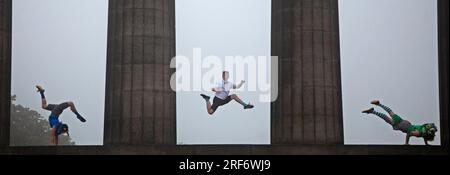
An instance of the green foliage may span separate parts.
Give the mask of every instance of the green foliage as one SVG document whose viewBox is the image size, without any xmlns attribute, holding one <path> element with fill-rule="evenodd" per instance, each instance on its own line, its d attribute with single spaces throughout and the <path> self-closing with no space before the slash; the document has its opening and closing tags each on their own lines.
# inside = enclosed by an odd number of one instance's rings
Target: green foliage
<svg viewBox="0 0 450 175">
<path fill-rule="evenodd" d="M 38 112 L 31 109 L 23 106 L 19 104 L 14 103 L 17 97 L 14 94 L 11 98 L 11 112 L 10 135 L 10 146 L 45 146 L 52 145 L 50 142 L 50 127 L 47 118 L 42 116 Z M 64 134 L 59 136 L 59 145 L 75 145 L 75 141 L 74 143 L 69 136 Z"/>
</svg>

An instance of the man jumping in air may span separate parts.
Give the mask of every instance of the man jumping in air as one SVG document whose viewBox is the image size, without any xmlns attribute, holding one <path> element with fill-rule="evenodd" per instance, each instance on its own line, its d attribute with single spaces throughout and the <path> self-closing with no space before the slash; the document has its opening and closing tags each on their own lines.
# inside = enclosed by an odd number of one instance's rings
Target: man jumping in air
<svg viewBox="0 0 450 175">
<path fill-rule="evenodd" d="M 215 92 L 215 96 L 213 100 L 213 104 L 211 105 L 209 96 L 202 94 L 201 95 L 206 102 L 207 108 L 207 112 L 211 115 L 216 111 L 218 107 L 224 105 L 228 103 L 232 100 L 234 100 L 243 106 L 244 109 L 250 109 L 254 107 L 253 105 L 249 103 L 245 103 L 236 95 L 235 94 L 229 95 L 231 89 L 237 89 L 241 87 L 245 81 L 241 81 L 240 85 L 236 85 L 228 81 L 229 77 L 229 73 L 228 71 L 224 71 L 223 70 L 222 75 L 223 80 L 222 81 L 218 83 L 216 87 L 212 88 L 212 91 Z"/>
<path fill-rule="evenodd" d="M 74 114 L 76 114 L 77 118 L 82 122 L 86 122 L 86 121 L 77 111 L 73 102 L 66 102 L 59 104 L 47 104 L 47 102 L 44 94 L 45 90 L 41 86 L 37 85 L 36 84 L 37 92 L 39 92 L 41 96 L 41 100 L 42 108 L 46 110 L 51 111 L 51 113 L 49 117 L 49 122 L 51 129 L 51 143 L 58 145 L 58 136 L 64 133 L 70 134 L 68 132 L 68 125 L 63 123 L 59 121 L 59 117 L 64 110 L 69 107 Z"/>
<path fill-rule="evenodd" d="M 380 107 L 390 114 L 389 115 L 389 116 L 380 112 L 376 111 L 372 108 L 362 111 L 362 113 L 371 114 L 377 115 L 379 117 L 385 121 L 392 126 L 394 130 L 399 130 L 406 134 L 406 136 L 405 145 L 409 145 L 409 140 L 411 136 L 419 137 L 423 138 L 426 145 L 428 145 L 428 141 L 433 141 L 435 136 L 435 132 L 437 132 L 437 128 L 434 123 L 429 123 L 421 125 L 413 125 L 408 121 L 403 119 L 398 115 L 393 112 L 390 108 L 382 104 L 377 100 L 375 100 L 370 103 L 372 104 Z"/>
</svg>

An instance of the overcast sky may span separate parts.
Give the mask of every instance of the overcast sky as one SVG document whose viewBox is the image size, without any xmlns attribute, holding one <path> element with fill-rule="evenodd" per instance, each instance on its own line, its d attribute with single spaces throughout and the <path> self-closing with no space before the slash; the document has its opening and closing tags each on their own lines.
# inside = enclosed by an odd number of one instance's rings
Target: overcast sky
<svg viewBox="0 0 450 175">
<path fill-rule="evenodd" d="M 234 56 L 238 55 L 245 56 L 270 56 L 271 1 L 272 0 L 176 0 L 176 49 L 177 55 L 183 55 L 192 59 L 193 48 L 201 48 L 203 57 L 210 55 L 218 56 L 223 63 L 226 56 Z M 252 92 L 246 91 L 234 92 L 246 102 L 252 102 L 256 108 L 249 110 L 244 110 L 242 106 L 236 102 L 232 101 L 226 105 L 221 107 L 211 116 L 207 113 L 205 101 L 199 96 L 200 92 L 211 96 L 211 102 L 215 95 L 210 90 L 206 91 L 182 92 L 177 92 L 177 143 L 182 144 L 270 144 L 270 103 L 259 102 L 259 96 L 262 92 Z M 221 81 L 221 69 L 215 71 L 216 81 Z M 240 79 L 236 80 L 238 75 L 229 77 L 231 82 L 239 83 Z M 268 75 L 270 69 L 264 69 Z M 247 83 L 251 83 L 250 79 L 245 79 Z M 203 69 L 203 74 L 209 69 Z M 191 82 L 198 84 L 202 82 Z"/>
<path fill-rule="evenodd" d="M 393 131 L 391 127 L 382 120 L 372 115 L 361 114 L 362 110 L 371 107 L 370 103 L 371 99 L 379 99 L 394 110 L 397 114 L 415 124 L 420 124 L 433 122 L 439 124 L 439 117 L 437 35 L 437 0 L 339 0 L 341 51 L 341 55 L 345 144 L 404 144 L 405 135 L 399 131 Z M 412 138 L 410 143 L 417 144 L 424 144 L 422 139 Z M 432 144 L 440 144 L 440 135 L 438 132 L 436 139 Z M 376 108 L 379 112 L 384 112 L 381 108 Z"/>
<path fill-rule="evenodd" d="M 404 144 L 404 134 L 393 129 L 376 116 L 362 115 L 360 111 L 371 106 L 369 102 L 373 99 L 380 99 L 402 117 L 416 124 L 431 122 L 439 123 L 438 75 L 437 62 L 437 19 L 436 0 L 339 0 L 342 78 L 345 144 Z M 87 119 L 88 123 L 80 123 L 70 111 L 64 112 L 60 119 L 70 124 L 71 136 L 78 144 L 103 144 L 104 97 L 106 60 L 107 0 L 13 0 L 13 39 L 12 94 L 18 94 L 17 103 L 30 107 L 48 118 L 49 112 L 40 109 L 40 95 L 35 92 L 34 84 L 42 84 L 47 90 L 46 95 L 50 103 L 58 103 L 69 100 L 74 101 L 80 111 Z M 202 47 L 204 55 L 230 56 L 239 55 L 270 55 L 270 0 L 176 0 L 177 54 L 192 56 L 192 47 Z M 177 94 L 177 141 L 187 144 L 234 144 L 238 143 L 257 144 L 270 143 L 270 104 L 258 103 L 258 93 L 236 92 L 246 101 L 251 101 L 256 104 L 255 109 L 244 111 L 240 105 L 234 102 L 220 108 L 213 117 L 207 116 L 204 102 L 199 96 L 199 92 Z M 413 138 L 412 143 L 423 144 L 422 140 Z M 434 144 L 440 144 L 439 132 Z M 220 78 L 220 71 L 216 77 Z M 205 92 L 212 96 L 212 92 Z"/>
<path fill-rule="evenodd" d="M 73 101 L 80 113 L 87 119 L 87 123 L 81 123 L 71 111 L 67 110 L 61 115 L 60 120 L 69 124 L 70 136 L 78 145 L 94 145 L 103 144 L 103 131 L 106 59 L 107 0 L 13 0 L 12 80 L 12 94 L 17 94 L 17 103 L 37 111 L 46 118 L 50 115 L 50 112 L 40 109 L 40 96 L 33 87 L 37 84 L 43 85 L 46 90 L 46 96 L 49 103 L 61 103 L 65 101 Z"/>
</svg>

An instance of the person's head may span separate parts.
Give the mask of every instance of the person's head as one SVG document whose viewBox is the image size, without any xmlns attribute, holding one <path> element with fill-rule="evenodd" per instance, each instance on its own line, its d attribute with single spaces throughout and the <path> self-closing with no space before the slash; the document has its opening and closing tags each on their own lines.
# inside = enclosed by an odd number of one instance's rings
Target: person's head
<svg viewBox="0 0 450 175">
<path fill-rule="evenodd" d="M 67 133 L 67 135 L 69 135 L 68 130 L 69 132 L 68 125 L 66 124 L 62 123 L 58 125 L 56 129 L 56 132 L 57 136 L 58 136 L 62 134 Z"/>
<path fill-rule="evenodd" d="M 229 77 L 229 72 L 227 71 L 223 71 L 222 73 L 222 77 L 224 81 L 228 81 Z"/>
<path fill-rule="evenodd" d="M 435 136 L 435 134 L 438 130 L 434 123 L 427 123 L 422 125 L 425 129 L 424 133 L 422 135 L 423 138 L 428 141 L 433 141 Z"/>
</svg>

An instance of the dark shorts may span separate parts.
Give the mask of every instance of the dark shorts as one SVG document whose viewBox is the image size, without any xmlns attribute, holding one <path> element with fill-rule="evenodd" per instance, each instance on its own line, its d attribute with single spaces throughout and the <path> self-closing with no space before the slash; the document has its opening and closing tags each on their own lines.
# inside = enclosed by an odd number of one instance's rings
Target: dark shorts
<svg viewBox="0 0 450 175">
<path fill-rule="evenodd" d="M 224 100 L 217 97 L 214 97 L 212 106 L 210 107 L 215 111 L 216 111 L 218 107 L 226 104 L 230 102 L 231 100 L 231 96 L 229 96 L 225 99 Z"/>
<path fill-rule="evenodd" d="M 59 105 L 53 104 L 48 104 L 46 108 L 43 108 L 50 111 L 51 111 L 51 115 L 54 116 L 59 116 L 65 109 L 69 107 L 69 104 L 66 102 L 60 104 Z"/>
<path fill-rule="evenodd" d="M 405 133 L 409 132 L 408 131 L 408 129 L 411 125 L 410 121 L 404 120 L 399 116 L 397 115 L 393 115 L 392 120 L 393 118 L 393 129 L 395 130 L 399 130 Z"/>
</svg>

